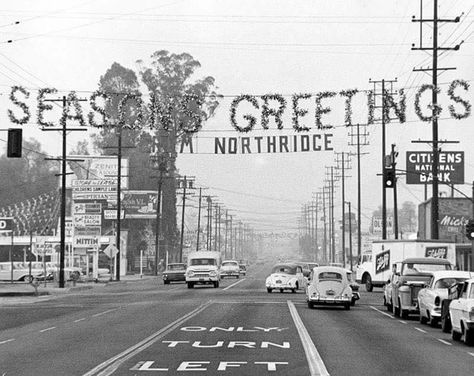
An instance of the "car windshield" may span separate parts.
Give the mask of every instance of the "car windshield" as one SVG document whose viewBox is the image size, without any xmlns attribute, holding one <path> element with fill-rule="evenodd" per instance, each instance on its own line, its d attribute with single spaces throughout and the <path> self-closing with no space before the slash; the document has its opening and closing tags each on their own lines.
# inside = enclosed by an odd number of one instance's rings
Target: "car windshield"
<svg viewBox="0 0 474 376">
<path fill-rule="evenodd" d="M 223 261 L 222 266 L 236 266 L 239 265 L 235 262 L 224 262 Z"/>
<path fill-rule="evenodd" d="M 185 270 L 186 268 L 187 267 L 183 264 L 169 264 L 168 266 L 168 270 L 177 271 L 181 270 Z"/>
<path fill-rule="evenodd" d="M 435 282 L 434 288 L 437 289 L 448 288 L 457 283 L 465 281 L 468 278 L 442 278 Z"/>
<path fill-rule="evenodd" d="M 191 259 L 191 263 L 190 264 L 194 266 L 205 265 L 216 265 L 216 260 L 212 258 L 201 258 L 199 259 Z"/>
<path fill-rule="evenodd" d="M 349 272 L 348 271 L 347 276 L 348 281 L 352 282 L 352 274 L 353 273 Z"/>
<path fill-rule="evenodd" d="M 274 267 L 273 266 L 272 273 L 280 273 L 291 274 L 295 275 L 296 273 L 296 268 L 291 266 L 279 265 L 278 265 Z"/>
<path fill-rule="evenodd" d="M 402 275 L 408 275 L 426 272 L 440 271 L 445 270 L 451 270 L 451 265 L 449 264 L 441 264 L 425 263 L 427 264 L 421 263 L 406 263 L 408 264 L 403 264 L 403 268 Z"/>
<path fill-rule="evenodd" d="M 318 276 L 319 281 L 332 280 L 341 280 L 342 282 L 342 274 L 335 272 L 320 272 Z"/>
<path fill-rule="evenodd" d="M 242 270 L 245 270 L 246 268 L 246 266 L 241 264 L 240 266 L 239 264 L 239 268 Z"/>
</svg>

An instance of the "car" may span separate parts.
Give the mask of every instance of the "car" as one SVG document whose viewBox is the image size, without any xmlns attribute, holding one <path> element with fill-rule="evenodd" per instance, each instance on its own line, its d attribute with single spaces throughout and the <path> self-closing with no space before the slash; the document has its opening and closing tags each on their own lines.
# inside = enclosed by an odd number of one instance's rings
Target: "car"
<svg viewBox="0 0 474 376">
<path fill-rule="evenodd" d="M 184 263 L 169 263 L 164 271 L 162 276 L 164 284 L 170 284 L 170 282 L 185 282 L 186 280 L 185 274 L 186 272 L 187 265 Z"/>
<path fill-rule="evenodd" d="M 464 281 L 470 278 L 474 277 L 474 273 L 463 271 L 452 270 L 450 271 L 437 271 L 432 273 L 433 276 L 425 288 L 423 288 L 419 291 L 418 295 L 419 317 L 420 323 L 424 324 L 429 323 L 432 327 L 437 326 L 441 319 L 441 313 L 443 300 L 448 298 L 448 289 L 452 286 Z"/>
<path fill-rule="evenodd" d="M 449 311 L 451 319 L 452 331 L 452 336 L 453 340 L 463 340 L 468 345 L 474 345 L 474 278 L 471 279 L 464 281 L 461 292 L 461 296 L 457 299 L 452 300 L 449 306 Z"/>
<path fill-rule="evenodd" d="M 342 305 L 346 310 L 350 310 L 351 304 L 353 297 L 353 291 L 347 276 L 347 270 L 341 267 L 327 266 L 319 266 L 321 267 L 316 267 L 312 270 L 310 282 L 307 288 L 307 303 L 309 308 L 314 308 L 315 305 Z"/>
<path fill-rule="evenodd" d="M 298 261 L 294 260 L 292 261 L 288 261 L 295 264 L 301 266 L 303 273 L 304 277 L 309 278 L 311 271 L 311 269 L 308 263 L 303 261 Z"/>
<path fill-rule="evenodd" d="M 223 260 L 221 266 L 220 270 L 221 280 L 225 277 L 232 277 L 239 278 L 240 276 L 240 271 L 239 262 L 236 260 Z"/>
<path fill-rule="evenodd" d="M 448 270 L 452 270 L 452 265 L 448 260 L 439 258 L 410 258 L 403 260 L 400 266 L 400 272 L 395 272 L 396 276 L 391 284 L 392 292 L 392 306 L 394 315 L 406 319 L 411 314 L 419 314 L 418 297 L 418 292 L 429 282 L 432 277 L 432 273 L 436 271 Z"/>
<path fill-rule="evenodd" d="M 346 273 L 349 284 L 352 290 L 352 295 L 351 306 L 355 306 L 356 301 L 360 299 L 359 286 L 360 288 L 359 284 L 354 280 L 353 273 L 350 269 L 346 269 Z"/>
<path fill-rule="evenodd" d="M 274 290 L 278 290 L 282 292 L 286 290 L 290 290 L 294 294 L 299 289 L 304 289 L 307 284 L 305 276 L 304 278 L 302 267 L 293 263 L 279 263 L 273 266 L 271 273 L 266 279 L 266 283 L 267 292 L 270 293 Z"/>
<path fill-rule="evenodd" d="M 239 272 L 240 274 L 245 276 L 246 274 L 247 268 L 245 264 L 239 264 Z"/>
<path fill-rule="evenodd" d="M 33 270 L 29 270 L 28 266 L 21 262 L 0 262 L 0 280 L 8 280 L 19 281 L 32 282 L 35 276 L 39 274 L 41 271 Z"/>
</svg>

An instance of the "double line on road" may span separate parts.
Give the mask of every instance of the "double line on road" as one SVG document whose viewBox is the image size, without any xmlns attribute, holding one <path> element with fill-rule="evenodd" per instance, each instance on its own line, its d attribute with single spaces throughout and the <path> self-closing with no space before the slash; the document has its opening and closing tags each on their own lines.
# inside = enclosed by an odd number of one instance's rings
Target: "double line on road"
<svg viewBox="0 0 474 376">
<path fill-rule="evenodd" d="M 209 306 L 213 302 L 208 301 L 192 311 L 176 320 L 140 342 L 108 360 L 100 364 L 93 369 L 83 375 L 84 376 L 106 376 L 110 375 L 117 370 L 118 367 L 126 361 L 150 346 L 181 325 L 189 319 L 197 315 Z"/>
</svg>

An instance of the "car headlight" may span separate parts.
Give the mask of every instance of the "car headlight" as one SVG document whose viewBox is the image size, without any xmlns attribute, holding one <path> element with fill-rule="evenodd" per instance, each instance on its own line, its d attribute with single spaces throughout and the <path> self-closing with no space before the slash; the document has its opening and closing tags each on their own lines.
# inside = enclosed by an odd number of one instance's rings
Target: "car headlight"
<svg viewBox="0 0 474 376">
<path fill-rule="evenodd" d="M 165 273 L 163 276 L 163 279 L 167 279 L 168 277 L 167 273 L 166 275 Z"/>
<path fill-rule="evenodd" d="M 187 272 L 187 276 L 189 277 L 193 277 L 195 273 L 193 273 L 195 272 L 191 270 Z"/>
<path fill-rule="evenodd" d="M 209 273 L 210 277 L 214 277 L 217 276 L 217 272 L 216 271 L 212 271 Z"/>
</svg>

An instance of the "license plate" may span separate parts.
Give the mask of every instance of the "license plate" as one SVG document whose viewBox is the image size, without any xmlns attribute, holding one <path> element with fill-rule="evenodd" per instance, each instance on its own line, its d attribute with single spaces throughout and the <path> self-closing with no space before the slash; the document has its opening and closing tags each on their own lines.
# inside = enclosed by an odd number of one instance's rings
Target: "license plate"
<svg viewBox="0 0 474 376">
<path fill-rule="evenodd" d="M 204 281 L 204 278 L 199 278 L 199 281 Z"/>
</svg>

